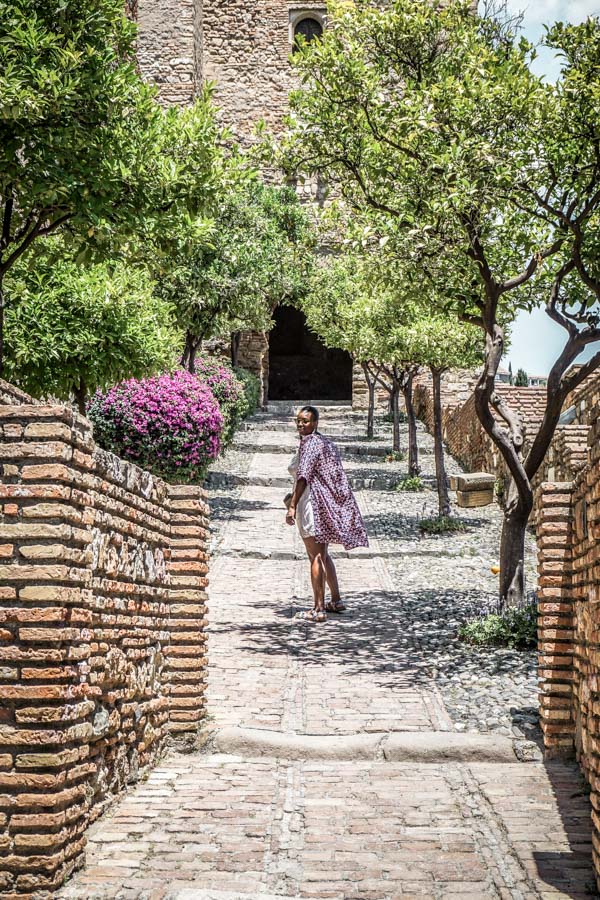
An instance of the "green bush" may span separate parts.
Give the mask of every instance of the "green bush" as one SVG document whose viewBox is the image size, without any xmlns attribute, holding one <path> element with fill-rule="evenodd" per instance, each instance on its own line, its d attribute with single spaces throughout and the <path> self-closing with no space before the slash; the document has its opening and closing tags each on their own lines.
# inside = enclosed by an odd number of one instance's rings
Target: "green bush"
<svg viewBox="0 0 600 900">
<path fill-rule="evenodd" d="M 459 532 L 463 532 L 467 530 L 465 523 L 459 520 L 446 516 L 442 516 L 420 520 L 419 525 L 420 529 L 425 533 L 434 535 L 446 533 Z"/>
<path fill-rule="evenodd" d="M 395 491 L 418 492 L 425 490 L 425 485 L 420 476 L 407 476 L 399 481 L 395 486 Z"/>
<path fill-rule="evenodd" d="M 245 402 L 245 407 L 243 412 L 241 418 L 245 418 L 253 414 L 258 407 L 260 402 L 260 382 L 259 378 L 247 370 L 241 367 L 235 367 L 233 371 L 243 387 Z"/>
<path fill-rule="evenodd" d="M 462 625 L 459 630 L 459 638 L 470 644 L 481 646 L 505 646 L 511 649 L 531 649 L 537 646 L 537 602 L 529 602 L 519 607 L 509 607 L 500 612 L 493 612 L 471 620 Z"/>
<path fill-rule="evenodd" d="M 385 462 L 402 462 L 405 458 L 405 453 L 399 450 L 395 450 L 385 456 Z"/>
<path fill-rule="evenodd" d="M 392 412 L 388 412 L 382 416 L 382 421 L 386 423 L 393 423 L 394 417 Z M 399 420 L 400 424 L 407 424 L 408 420 L 406 413 L 400 410 L 399 413 Z"/>
</svg>

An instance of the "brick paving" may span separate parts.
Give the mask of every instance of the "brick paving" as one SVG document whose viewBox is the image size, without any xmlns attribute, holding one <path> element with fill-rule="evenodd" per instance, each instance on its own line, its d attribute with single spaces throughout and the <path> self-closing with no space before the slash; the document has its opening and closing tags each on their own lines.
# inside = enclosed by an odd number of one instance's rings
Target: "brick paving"
<svg viewBox="0 0 600 900">
<path fill-rule="evenodd" d="M 240 900 L 280 898 L 391 900 L 398 898 L 583 898 L 595 894 L 590 845 L 590 806 L 574 765 L 557 762 L 397 762 L 376 754 L 374 759 L 290 759 L 268 753 L 247 756 L 210 752 L 210 743 L 204 752 L 170 754 L 144 781 L 133 788 L 91 829 L 87 865 L 59 893 L 60 898 L 146 898 L 152 900 Z M 268 735 L 333 735 L 337 739 L 364 734 L 456 732 L 435 678 L 436 662 L 415 653 L 406 638 L 388 562 L 375 538 L 369 550 L 334 554 L 349 613 L 316 627 L 296 621 L 293 615 L 310 604 L 308 568 L 296 530 L 284 527 L 281 501 L 291 440 L 287 417 L 262 415 L 256 428 L 241 435 L 240 442 L 252 456 L 244 484 L 229 504 L 227 517 L 219 519 L 211 572 L 208 703 L 210 728 L 237 726 L 253 729 L 268 741 Z M 342 410 L 329 414 L 328 429 L 346 443 L 360 444 L 356 423 Z M 374 455 L 363 468 L 379 472 L 385 464 Z M 364 512 L 369 510 L 368 489 L 357 493 Z M 444 566 L 444 556 L 430 565 Z"/>
</svg>

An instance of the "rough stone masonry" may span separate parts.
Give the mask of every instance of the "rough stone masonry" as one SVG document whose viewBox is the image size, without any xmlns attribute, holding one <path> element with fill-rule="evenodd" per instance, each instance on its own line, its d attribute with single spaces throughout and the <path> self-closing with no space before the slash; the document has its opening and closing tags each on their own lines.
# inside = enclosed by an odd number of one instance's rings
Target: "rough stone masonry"
<svg viewBox="0 0 600 900">
<path fill-rule="evenodd" d="M 86 828 L 125 785 L 133 783 L 157 760 L 170 734 L 180 738 L 193 737 L 204 711 L 206 594 L 208 510 L 201 487 L 172 486 L 100 449 L 94 443 L 89 422 L 67 407 L 41 405 L 0 382 L 0 462 L 3 468 L 0 489 L 0 889 L 2 896 L 47 895 L 83 860 Z"/>
</svg>

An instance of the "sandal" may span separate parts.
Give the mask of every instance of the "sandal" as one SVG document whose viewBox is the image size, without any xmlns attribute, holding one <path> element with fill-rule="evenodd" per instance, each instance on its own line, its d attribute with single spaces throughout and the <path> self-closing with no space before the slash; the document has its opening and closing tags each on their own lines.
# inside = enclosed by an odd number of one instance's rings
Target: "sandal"
<svg viewBox="0 0 600 900">
<path fill-rule="evenodd" d="M 296 614 L 295 619 L 302 620 L 313 623 L 322 623 L 327 621 L 327 617 L 324 611 L 310 610 L 304 611 Z"/>
<path fill-rule="evenodd" d="M 332 600 L 327 603 L 325 607 L 326 611 L 329 612 L 339 614 L 343 613 L 347 608 L 341 600 L 337 601 Z"/>
</svg>

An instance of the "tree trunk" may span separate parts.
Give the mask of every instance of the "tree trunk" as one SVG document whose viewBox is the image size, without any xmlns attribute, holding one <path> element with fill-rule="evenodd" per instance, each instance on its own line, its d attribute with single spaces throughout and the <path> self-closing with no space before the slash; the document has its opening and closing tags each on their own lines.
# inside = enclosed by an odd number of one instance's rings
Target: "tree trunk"
<svg viewBox="0 0 600 900">
<path fill-rule="evenodd" d="M 524 437 L 524 426 L 520 416 L 508 407 L 495 390 L 495 376 L 504 350 L 504 334 L 501 326 L 495 323 L 486 332 L 486 350 L 484 368 L 475 389 L 475 404 L 478 417 L 485 430 L 500 451 L 509 469 L 510 474 L 501 540 L 499 590 L 501 606 L 515 605 L 523 601 L 525 596 L 524 569 L 524 553 L 525 531 L 533 503 L 533 493 L 530 479 L 521 460 Z M 500 425 L 493 416 L 491 406 L 505 425 Z"/>
<path fill-rule="evenodd" d="M 441 371 L 432 367 L 431 371 L 433 379 L 434 423 L 434 447 L 437 487 L 440 517 L 446 517 L 450 515 L 450 505 L 444 455 L 442 419 L 441 390 Z"/>
<path fill-rule="evenodd" d="M 241 331 L 231 333 L 231 342 L 230 346 L 231 362 L 233 368 L 238 366 L 239 351 L 241 339 Z"/>
<path fill-rule="evenodd" d="M 73 393 L 79 411 L 84 417 L 86 414 L 87 386 L 82 376 L 80 377 L 79 382 L 73 385 Z"/>
<path fill-rule="evenodd" d="M 198 343 L 193 342 L 191 346 L 188 361 L 188 369 L 191 374 L 195 374 L 195 361 L 198 348 Z"/>
<path fill-rule="evenodd" d="M 528 502 L 524 503 L 517 490 L 514 482 L 511 478 L 501 535 L 499 588 L 500 600 L 503 606 L 516 606 L 524 602 L 526 591 L 524 567 L 526 529 L 533 502 L 533 495 L 532 491 Z"/>
<path fill-rule="evenodd" d="M 186 334 L 186 341 L 184 351 L 181 360 L 181 365 L 188 370 L 191 374 L 195 374 L 195 358 L 202 339 L 194 335 L 189 330 Z"/>
<path fill-rule="evenodd" d="M 414 376 L 411 372 L 404 382 L 403 389 L 403 393 L 406 409 L 408 428 L 408 473 L 410 477 L 415 477 L 419 475 L 420 471 L 418 456 L 418 448 L 416 419 L 413 402 L 413 382 Z"/>
<path fill-rule="evenodd" d="M 393 451 L 400 451 L 400 426 L 399 405 L 400 383 L 398 379 L 394 375 L 392 390 L 390 396 L 390 402 L 392 411 L 393 423 Z"/>
<path fill-rule="evenodd" d="M 368 404 L 367 427 L 367 438 L 372 439 L 374 436 L 374 420 L 375 398 L 375 391 L 376 387 L 375 382 L 368 384 Z"/>
<path fill-rule="evenodd" d="M 367 438 L 373 438 L 374 434 L 374 415 L 375 401 L 376 379 L 372 377 L 367 364 L 362 362 L 361 366 L 367 383 L 368 391 L 368 404 L 367 427 Z"/>
</svg>

